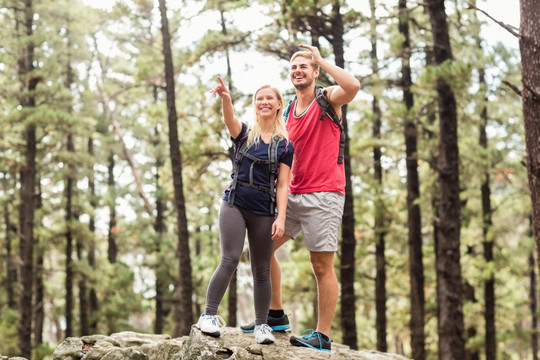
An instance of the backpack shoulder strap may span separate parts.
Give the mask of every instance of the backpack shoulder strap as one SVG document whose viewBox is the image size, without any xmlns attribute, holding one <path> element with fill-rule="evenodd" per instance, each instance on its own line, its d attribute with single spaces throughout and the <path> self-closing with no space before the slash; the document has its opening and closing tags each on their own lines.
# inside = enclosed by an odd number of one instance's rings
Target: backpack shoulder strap
<svg viewBox="0 0 540 360">
<path fill-rule="evenodd" d="M 292 105 L 297 98 L 296 95 L 295 95 L 293 99 L 290 100 L 283 114 L 283 118 L 285 123 L 286 124 L 288 120 L 288 116 L 291 110 L 292 106 Z"/>
<path fill-rule="evenodd" d="M 316 85 L 315 91 L 315 95 L 318 106 L 320 107 L 322 111 L 319 120 L 323 120 L 325 115 L 327 114 L 333 122 L 337 125 L 341 132 L 340 139 L 340 146 L 338 158 L 338 164 L 342 164 L 343 162 L 345 142 L 345 132 L 344 134 L 341 118 L 337 114 L 335 110 L 330 102 L 328 98 L 328 94 L 327 89 L 320 85 Z"/>
<path fill-rule="evenodd" d="M 328 90 L 320 85 L 316 85 L 315 92 L 316 101 L 321 109 L 322 109 L 322 113 L 319 119 L 323 121 L 324 115 L 328 114 L 331 119 L 341 130 L 342 126 L 341 120 L 338 116 L 330 102 L 328 98 Z"/>
<path fill-rule="evenodd" d="M 238 183 L 238 174 L 240 167 L 240 163 L 246 151 L 247 147 L 247 136 L 242 143 L 238 148 L 238 150 L 234 159 L 233 170 L 233 174 L 232 179 L 233 177 L 232 185 L 231 189 L 229 193 L 229 204 L 231 207 L 234 203 L 234 198 L 236 194 L 236 186 Z"/>
<path fill-rule="evenodd" d="M 280 140 L 279 136 L 274 135 L 271 140 L 268 149 L 269 168 L 269 172 L 270 194 L 272 198 L 270 208 L 270 212 L 273 216 L 275 213 L 275 209 L 276 197 L 275 193 L 276 177 L 278 170 L 278 151 Z"/>
</svg>

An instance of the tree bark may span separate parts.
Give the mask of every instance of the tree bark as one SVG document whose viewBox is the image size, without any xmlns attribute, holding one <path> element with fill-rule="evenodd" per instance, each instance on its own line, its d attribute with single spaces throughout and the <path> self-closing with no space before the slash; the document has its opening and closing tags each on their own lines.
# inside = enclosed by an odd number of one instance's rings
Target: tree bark
<svg viewBox="0 0 540 360">
<path fill-rule="evenodd" d="M 31 341 L 32 333 L 32 311 L 34 270 L 33 264 L 34 242 L 34 224 L 36 172 L 36 158 L 37 150 L 36 125 L 31 121 L 25 126 L 24 135 L 25 146 L 24 161 L 20 176 L 21 181 L 20 198 L 20 240 L 19 244 L 20 254 L 20 272 L 19 313 L 19 319 L 17 332 L 19 355 L 30 359 L 32 347 Z M 32 40 L 34 11 L 32 0 L 25 0 L 22 12 L 23 17 L 21 21 L 25 32 L 26 44 L 19 60 L 19 78 L 22 84 L 22 94 L 20 103 L 23 108 L 34 108 L 36 104 L 34 94 L 39 79 L 31 74 L 34 69 L 34 52 L 35 46 Z"/>
<path fill-rule="evenodd" d="M 12 250 L 12 241 L 15 235 L 17 230 L 15 225 L 11 223 L 10 214 L 10 210 L 9 203 L 5 201 L 4 206 L 4 214 L 6 241 L 6 282 L 7 304 L 8 308 L 12 309 L 16 309 L 17 303 L 15 299 L 15 288 L 17 281 L 17 268 L 15 259 L 15 255 Z"/>
<path fill-rule="evenodd" d="M 161 242 L 166 231 L 165 216 L 165 203 L 162 197 L 162 188 L 160 180 L 160 172 L 164 164 L 164 159 L 162 159 L 161 153 L 158 152 L 155 169 L 156 173 L 155 177 L 156 197 L 156 213 L 154 227 L 157 236 L 156 249 L 156 254 L 160 255 L 162 251 L 161 248 Z M 154 333 L 157 334 L 162 334 L 165 322 L 164 297 L 166 286 L 165 281 L 163 281 L 163 264 L 159 259 L 155 266 L 155 271 L 156 281 L 155 286 L 156 294 L 155 298 L 156 304 L 155 312 Z M 160 131 L 156 126 L 154 133 L 156 146 L 160 146 L 159 135 Z M 154 87 L 154 101 L 157 101 L 157 87 Z"/>
<path fill-rule="evenodd" d="M 178 243 L 177 250 L 177 255 L 179 259 L 179 270 L 178 293 L 179 299 L 178 306 L 175 307 L 175 325 L 174 336 L 188 335 L 193 323 L 192 292 L 192 285 L 190 255 L 189 235 L 187 227 L 187 220 L 183 190 L 182 167 L 180 145 L 178 136 L 177 121 L 177 114 L 175 102 L 175 91 L 174 70 L 171 49 L 171 42 L 167 14 L 167 10 L 165 0 L 159 0 L 159 8 L 161 16 L 161 29 L 163 44 L 163 52 L 165 72 L 166 88 L 166 98 L 168 115 L 169 135 L 169 148 L 173 174 L 174 202 L 177 218 Z"/>
<path fill-rule="evenodd" d="M 530 286 L 529 291 L 529 297 L 531 316 L 531 344 L 532 360 L 538 360 L 538 317 L 537 310 L 538 306 L 537 301 L 536 280 L 535 263 L 534 253 L 531 251 L 528 258 L 529 272 L 529 282 Z M 529 236 L 533 237 L 532 236 L 532 216 L 529 217 L 530 223 L 530 232 Z"/>
<path fill-rule="evenodd" d="M 90 205 L 91 209 L 89 215 L 89 230 L 91 239 L 90 239 L 88 251 L 88 263 L 93 272 L 97 271 L 95 259 L 95 219 L 94 214 L 97 206 L 93 164 L 90 170 L 90 174 L 88 180 L 88 185 L 90 197 Z M 89 315 L 89 333 L 97 333 L 98 311 L 98 302 L 96 290 L 94 284 L 92 284 L 89 290 L 89 307 L 88 311 Z M 88 140 L 88 153 L 93 160 L 94 152 L 93 140 L 91 136 Z"/>
<path fill-rule="evenodd" d="M 377 145 L 373 147 L 373 160 L 375 191 L 374 192 L 374 230 L 376 247 L 375 254 L 376 266 L 375 289 L 376 324 L 377 342 L 377 351 L 386 352 L 388 348 L 387 340 L 386 293 L 386 270 L 385 247 L 386 226 L 383 196 L 383 171 L 381 162 L 382 154 L 381 147 Z M 377 76 L 379 71 L 377 53 L 377 22 L 375 0 L 370 0 L 370 36 L 371 48 L 370 55 L 373 76 Z M 376 141 L 381 140 L 382 113 L 380 107 L 378 96 L 373 95 L 372 104 L 373 121 L 372 128 L 372 138 Z"/>
<path fill-rule="evenodd" d="M 439 360 L 457 360 L 465 358 L 464 324 L 462 308 L 462 281 L 460 259 L 460 205 L 459 159 L 456 100 L 452 89 L 443 77 L 438 77 L 436 84 L 438 98 L 439 120 L 439 155 L 438 159 L 439 181 L 438 227 L 436 253 L 437 288 L 438 309 Z M 452 56 L 444 0 L 430 0 L 427 2 L 433 36 L 434 50 L 434 59 L 437 66 L 452 60 Z"/>
<path fill-rule="evenodd" d="M 484 282 L 484 310 L 485 332 L 485 348 L 486 360 L 496 360 L 497 350 L 495 316 L 495 277 L 493 271 Z M 494 254 L 493 256 L 494 241 L 491 234 L 492 222 L 492 217 L 490 179 L 488 168 L 488 164 L 483 174 L 483 180 L 481 186 L 482 212 L 482 229 L 484 258 L 487 268 L 496 268 L 491 266 L 494 262 Z M 484 99 L 484 105 L 481 112 L 481 116 L 480 137 L 479 142 L 481 147 L 486 151 L 488 150 L 487 129 L 488 116 L 487 111 L 487 93 Z M 482 67 L 479 71 L 479 80 L 481 85 L 484 90 L 486 89 L 484 69 Z"/>
<path fill-rule="evenodd" d="M 540 3 L 536 0 L 520 0 L 520 36 L 519 40 L 521 57 L 522 77 L 522 101 L 526 148 L 528 153 L 526 158 L 528 177 L 532 208 L 532 228 L 536 246 L 537 258 L 540 256 L 540 141 L 537 140 L 540 138 L 540 58 L 537 51 L 540 47 L 540 28 L 538 25 L 538 20 L 540 16 Z M 540 268 L 540 261 L 538 265 Z"/>
<path fill-rule="evenodd" d="M 33 340 L 34 346 L 38 345 L 43 343 L 43 328 L 45 316 L 44 307 L 44 299 L 45 287 L 43 277 L 43 272 L 44 258 L 42 249 L 38 249 L 38 253 L 36 257 L 36 269 L 35 273 L 36 277 L 35 284 L 35 296 L 34 319 L 34 335 Z"/>
<path fill-rule="evenodd" d="M 65 184 L 65 192 L 66 202 L 65 211 L 66 233 L 65 264 L 65 270 L 66 274 L 65 281 L 65 318 L 66 324 L 65 337 L 70 337 L 74 336 L 73 327 L 74 294 L 73 289 L 74 276 L 73 267 L 73 235 L 72 231 L 74 219 L 72 202 L 73 198 L 73 179 L 69 169 L 73 166 L 68 165 L 68 172 Z M 74 148 L 72 134 L 70 133 L 67 137 L 67 152 L 73 152 Z"/>
<path fill-rule="evenodd" d="M 356 298 L 354 286 L 355 272 L 356 268 L 355 263 L 355 250 L 356 246 L 355 229 L 354 202 L 351 177 L 352 177 L 350 152 L 347 117 L 347 105 L 342 106 L 342 121 L 343 131 L 345 135 L 344 162 L 346 186 L 345 187 L 345 200 L 342 220 L 341 259 L 340 273 L 341 293 L 340 299 L 341 305 L 341 322 L 343 338 L 342 339 L 343 343 L 354 349 L 358 349 L 357 339 L 356 318 Z M 332 44 L 335 60 L 335 64 L 341 68 L 345 68 L 344 52 L 344 40 L 343 42 L 344 29 L 343 20 L 340 7 L 340 0 L 333 1 L 332 13 Z"/>
<path fill-rule="evenodd" d="M 37 237 L 35 242 L 38 245 L 35 258 L 36 258 L 35 279 L 35 304 L 33 314 L 34 312 L 33 347 L 43 343 L 43 329 L 45 316 L 44 305 L 45 286 L 44 281 L 44 258 L 45 248 L 42 244 L 41 246 L 39 237 Z M 36 209 L 42 209 L 42 195 L 41 186 L 37 185 L 38 189 Z"/>
<path fill-rule="evenodd" d="M 402 60 L 402 71 L 401 85 L 403 92 L 403 101 L 406 109 L 404 123 L 404 134 L 406 150 L 407 190 L 408 232 L 409 258 L 410 286 L 410 322 L 412 358 L 419 360 L 425 360 L 426 356 L 425 345 L 425 332 L 424 328 L 425 312 L 424 274 L 421 223 L 421 210 L 418 201 L 420 194 L 417 151 L 418 135 L 417 126 L 415 120 L 411 118 L 411 113 L 414 106 L 414 96 L 411 89 L 412 85 L 410 62 L 411 50 L 409 28 L 409 11 L 407 7 L 407 0 L 399 0 L 399 30 L 403 37 L 401 60 Z"/>
<path fill-rule="evenodd" d="M 116 235 L 117 231 L 116 218 L 116 196 L 115 183 L 114 170 L 115 164 L 114 153 L 111 152 L 109 155 L 108 164 L 108 190 L 111 195 L 109 200 L 109 218 L 108 241 L 108 260 L 110 264 L 116 263 L 117 257 L 117 252 Z"/>
</svg>

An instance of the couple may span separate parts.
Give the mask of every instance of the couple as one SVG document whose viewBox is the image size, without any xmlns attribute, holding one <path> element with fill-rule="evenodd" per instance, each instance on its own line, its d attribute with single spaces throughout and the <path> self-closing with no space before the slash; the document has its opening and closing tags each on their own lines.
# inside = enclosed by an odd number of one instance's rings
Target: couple
<svg viewBox="0 0 540 360">
<path fill-rule="evenodd" d="M 294 335 L 290 339 L 291 344 L 331 352 L 330 330 L 338 298 L 338 284 L 334 269 L 334 254 L 338 248 L 338 239 L 344 202 L 345 175 L 340 150 L 340 128 L 327 116 L 321 116 L 322 111 L 315 100 L 317 78 L 322 67 L 338 84 L 326 89 L 329 103 L 341 120 L 341 106 L 353 100 L 360 88 L 359 81 L 347 72 L 323 59 L 315 46 L 299 45 L 305 50 L 294 53 L 290 61 L 290 79 L 296 90 L 296 99 L 285 113 L 286 126 L 283 119 L 284 105 L 280 92 L 269 86 L 260 87 L 254 94 L 255 123 L 249 127 L 236 118 L 228 90 L 220 78 L 212 93 L 221 97 L 224 121 L 233 140 L 235 149 L 235 162 L 232 182 L 225 192 L 219 218 L 222 258 L 209 283 L 205 311 L 195 326 L 207 335 L 218 336 L 224 323 L 217 310 L 240 259 L 247 230 L 254 287 L 255 322 L 241 327 L 244 332 L 254 332 L 257 343 L 272 344 L 275 340 L 271 330 L 284 330 L 290 327 L 281 302 L 281 269 L 273 252 L 286 242 L 303 231 L 305 247 L 310 251 L 310 259 L 317 282 L 318 310 L 317 328 L 300 337 Z M 271 171 L 272 164 L 277 168 Z"/>
</svg>

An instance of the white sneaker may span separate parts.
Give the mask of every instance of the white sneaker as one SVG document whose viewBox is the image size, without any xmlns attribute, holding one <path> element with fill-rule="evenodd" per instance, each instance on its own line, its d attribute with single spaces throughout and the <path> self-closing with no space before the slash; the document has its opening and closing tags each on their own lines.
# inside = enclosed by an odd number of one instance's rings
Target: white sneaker
<svg viewBox="0 0 540 360">
<path fill-rule="evenodd" d="M 272 334 L 272 329 L 265 323 L 266 324 L 256 325 L 254 330 L 256 342 L 260 344 L 271 344 L 275 342 L 275 338 Z"/>
<path fill-rule="evenodd" d="M 195 326 L 205 334 L 215 337 L 219 337 L 221 333 L 220 328 L 225 326 L 225 322 L 221 316 L 217 315 L 208 315 L 202 314 Z"/>
</svg>

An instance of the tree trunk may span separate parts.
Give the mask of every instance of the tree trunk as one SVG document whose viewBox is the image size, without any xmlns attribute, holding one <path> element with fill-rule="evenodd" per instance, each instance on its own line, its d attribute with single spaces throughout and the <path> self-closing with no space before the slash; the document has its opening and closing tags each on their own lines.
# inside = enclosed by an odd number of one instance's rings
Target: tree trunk
<svg viewBox="0 0 540 360">
<path fill-rule="evenodd" d="M 376 248 L 375 254 L 376 260 L 375 297 L 376 318 L 377 350 L 382 352 L 386 352 L 388 348 L 387 342 L 386 291 L 386 271 L 385 248 L 385 216 L 383 196 L 383 173 L 381 161 L 382 154 L 380 146 L 373 146 L 373 153 L 374 183 L 375 183 L 374 229 Z M 377 48 L 377 22 L 375 0 L 369 0 L 371 13 L 370 20 L 371 20 L 370 33 L 371 50 L 370 53 L 372 70 L 372 74 L 376 77 L 379 71 L 378 67 Z M 376 141 L 381 140 L 382 115 L 378 97 L 374 95 L 372 101 L 373 122 L 372 129 L 372 138 Z"/>
<path fill-rule="evenodd" d="M 9 202 L 4 202 L 4 214 L 6 241 L 6 282 L 7 304 L 8 308 L 12 309 L 16 309 L 15 290 L 15 286 L 17 282 L 17 268 L 15 259 L 15 255 L 12 251 L 12 240 L 15 235 L 17 230 L 14 224 L 11 223 Z"/>
<path fill-rule="evenodd" d="M 528 259 L 529 265 L 529 274 L 530 292 L 529 296 L 531 315 L 531 348 L 532 356 L 533 360 L 538 360 L 538 320 L 537 309 L 536 284 L 536 280 L 534 254 L 531 252 Z"/>
<path fill-rule="evenodd" d="M 529 293 L 529 297 L 531 316 L 531 344 L 532 360 L 538 360 L 538 327 L 537 300 L 536 281 L 535 262 L 534 253 L 531 251 L 528 258 L 529 272 L 529 280 L 530 286 Z M 529 216 L 530 226 L 530 231 L 529 236 L 532 237 L 532 218 L 533 217 Z"/>
<path fill-rule="evenodd" d="M 44 277 L 44 260 L 45 246 L 42 244 L 38 236 L 35 241 L 38 246 L 36 253 L 35 285 L 34 318 L 34 331 L 33 344 L 36 346 L 43 343 L 43 329 L 45 316 L 44 309 L 44 296 L 45 292 Z M 38 184 L 38 189 L 36 209 L 42 209 L 42 195 L 41 186 Z"/>
<path fill-rule="evenodd" d="M 18 338 L 19 354 L 23 357 L 30 358 L 31 353 L 32 313 L 28 310 L 32 308 L 34 270 L 33 264 L 34 238 L 34 191 L 36 180 L 36 165 L 35 161 L 36 153 L 36 129 L 34 123 L 26 126 L 25 133 L 26 148 L 25 151 L 25 165 L 21 173 L 21 181 L 22 183 L 20 193 L 21 200 L 20 211 L 21 228 L 20 249 L 20 272 L 21 280 L 20 284 Z"/>
<path fill-rule="evenodd" d="M 88 180 L 88 185 L 90 197 L 90 205 L 91 209 L 89 213 L 89 225 L 90 239 L 88 251 L 88 263 L 93 272 L 97 272 L 95 260 L 95 219 L 94 215 L 96 207 L 97 207 L 95 186 L 93 170 L 93 165 L 90 170 L 90 174 Z M 88 311 L 89 315 L 89 333 L 97 333 L 98 313 L 98 302 L 96 290 L 94 284 L 92 284 L 89 290 L 89 307 Z M 88 152 L 93 162 L 94 151 L 93 146 L 93 140 L 90 136 L 88 140 Z"/>
<path fill-rule="evenodd" d="M 73 223 L 73 208 L 72 204 L 73 194 L 73 180 L 69 170 L 70 166 L 68 164 L 68 173 L 65 185 L 66 206 L 65 211 L 65 221 L 67 226 L 66 233 L 65 264 L 66 277 L 65 278 L 65 318 L 66 324 L 65 337 L 70 337 L 74 336 L 73 329 L 73 312 L 74 306 L 73 283 L 74 277 L 72 260 L 73 248 L 73 235 L 72 231 Z M 67 142 L 67 151 L 72 153 L 74 149 L 72 135 L 68 133 Z"/>
<path fill-rule="evenodd" d="M 495 315 L 495 277 L 492 271 L 484 282 L 484 302 L 485 340 L 485 346 L 486 360 L 495 360 L 497 347 L 496 338 Z M 483 180 L 481 186 L 482 212 L 482 223 L 483 245 L 484 258 L 487 268 L 491 268 L 496 269 L 493 265 L 494 261 L 493 251 L 494 247 L 494 242 L 491 234 L 492 222 L 491 195 L 490 184 L 489 164 L 487 164 L 483 174 Z M 484 105 L 481 112 L 481 116 L 480 137 L 479 142 L 484 151 L 488 151 L 487 130 L 488 115 L 487 112 L 487 94 L 484 98 Z M 479 81 L 484 91 L 487 89 L 485 82 L 484 68 L 479 69 Z M 479 38 L 477 43 L 480 44 Z"/>
<path fill-rule="evenodd" d="M 439 310 L 438 314 L 439 360 L 457 360 L 465 358 L 464 324 L 462 308 L 462 281 L 460 259 L 460 206 L 459 159 L 456 100 L 452 89 L 443 77 L 438 77 L 436 85 L 438 96 L 439 120 L 439 155 L 438 159 L 439 181 L 438 227 L 436 251 L 437 292 Z M 439 65 L 452 60 L 452 56 L 444 0 L 430 0 L 427 3 L 433 35 L 435 64 Z"/>
<path fill-rule="evenodd" d="M 375 250 L 376 264 L 375 293 L 376 323 L 377 341 L 377 350 L 383 352 L 388 351 L 386 325 L 387 327 L 386 308 L 386 289 L 385 232 L 385 216 L 383 208 L 384 206 L 381 198 L 382 194 L 382 174 L 381 157 L 382 155 L 380 147 L 373 147 L 374 174 L 377 190 L 376 189 L 374 230 L 376 243 L 376 252 Z M 381 118 L 380 120 L 381 113 L 378 102 L 378 98 L 374 96 L 372 105 L 374 114 L 373 133 L 373 139 L 380 139 Z"/>
<path fill-rule="evenodd" d="M 536 246 L 537 258 L 540 256 L 540 141 L 537 140 L 540 138 L 540 58 L 538 55 L 538 50 L 540 46 L 540 28 L 538 25 L 538 20 L 540 16 L 540 2 L 536 0 L 520 0 L 520 36 L 519 40 L 521 57 L 522 77 L 523 90 L 522 91 L 522 101 L 527 159 L 526 157 L 529 184 L 532 207 L 532 228 Z M 538 265 L 540 268 L 540 261 Z"/>
<path fill-rule="evenodd" d="M 345 187 L 345 200 L 342 220 L 341 259 L 340 269 L 341 297 L 341 316 L 342 338 L 343 344 L 347 345 L 353 349 L 358 349 L 357 339 L 356 318 L 356 299 L 354 286 L 355 274 L 355 250 L 356 244 L 355 231 L 354 202 L 351 177 L 352 177 L 349 140 L 348 132 L 347 113 L 347 106 L 342 106 L 342 121 L 343 131 L 345 135 L 344 162 L 346 186 Z M 332 18 L 333 22 L 332 31 L 332 44 L 335 60 L 335 64 L 341 68 L 345 68 L 344 52 L 344 43 L 343 38 L 344 32 L 343 19 L 341 14 L 339 1 L 334 1 L 332 11 Z"/>
<path fill-rule="evenodd" d="M 483 180 L 481 186 L 482 220 L 482 237 L 484 257 L 486 267 L 490 269 L 495 269 L 493 252 L 494 246 L 494 240 L 492 235 L 490 235 L 492 226 L 492 217 L 490 179 L 489 171 L 492 167 L 492 163 L 485 163 L 483 169 Z M 495 315 L 495 277 L 493 271 L 484 282 L 484 309 L 485 343 L 485 352 L 486 360 L 495 360 L 497 347 L 496 338 Z M 488 143 L 487 132 L 488 120 L 487 105 L 488 101 L 487 86 L 485 78 L 485 69 L 481 66 L 478 70 L 479 76 L 480 91 L 484 94 L 482 101 L 482 106 L 480 116 L 481 124 L 479 128 L 479 145 L 486 154 L 488 151 Z M 482 40 L 477 32 L 475 36 L 475 41 L 478 49 L 482 51 Z M 476 22 L 476 12 L 472 14 Z M 476 7 L 476 0 L 472 3 Z"/>
<path fill-rule="evenodd" d="M 407 190 L 408 232 L 409 258 L 410 286 L 410 324 L 412 357 L 416 360 L 425 360 L 426 356 L 425 347 L 425 333 L 424 329 L 425 311 L 424 275 L 421 224 L 421 210 L 418 201 L 420 194 L 417 151 L 418 133 L 415 120 L 411 118 L 411 113 L 414 106 L 414 98 L 411 90 L 412 84 L 410 61 L 411 52 L 409 28 L 409 11 L 407 7 L 407 0 L 399 0 L 399 30 L 403 37 L 401 60 L 402 60 L 402 73 L 401 84 L 403 91 L 403 101 L 406 108 L 404 123 L 404 134 L 406 150 Z"/>
<path fill-rule="evenodd" d="M 173 176 L 174 196 L 174 202 L 177 218 L 178 243 L 177 250 L 177 255 L 179 259 L 179 270 L 178 293 L 179 299 L 178 306 L 175 307 L 175 325 L 174 336 L 188 335 L 193 324 L 192 293 L 192 285 L 190 255 L 189 235 L 187 227 L 187 219 L 184 199 L 180 145 L 178 136 L 177 119 L 177 114 L 175 102 L 175 93 L 174 70 L 171 49 L 171 42 L 168 24 L 167 12 L 165 0 L 159 0 L 159 8 L 161 16 L 161 28 L 163 43 L 163 53 L 165 70 L 166 90 L 166 98 L 168 114 L 169 136 L 169 145 Z"/>
<path fill-rule="evenodd" d="M 162 187 L 160 183 L 160 172 L 164 164 L 164 160 L 159 151 L 156 160 L 156 165 L 155 169 L 156 173 L 155 177 L 156 197 L 156 212 L 154 228 L 157 236 L 156 249 L 156 254 L 161 255 L 161 242 L 166 231 L 165 216 L 165 203 L 162 198 Z M 155 265 L 155 271 L 156 281 L 155 285 L 156 295 L 155 299 L 156 303 L 155 313 L 154 332 L 155 334 L 159 334 L 163 333 L 165 316 L 164 305 L 164 297 L 166 285 L 162 278 L 163 278 L 163 264 L 158 257 L 158 261 Z M 161 146 L 159 140 L 159 130 L 156 126 L 154 133 L 156 146 Z M 158 88 L 154 86 L 154 101 L 157 101 L 157 92 Z"/>
<path fill-rule="evenodd" d="M 21 181 L 20 196 L 20 240 L 19 244 L 20 254 L 20 272 L 19 313 L 19 319 L 17 331 L 19 355 L 30 359 L 32 347 L 31 341 L 32 333 L 32 308 L 34 271 L 33 263 L 34 241 L 34 223 L 36 171 L 36 149 L 37 145 L 36 132 L 36 125 L 32 122 L 28 122 L 24 130 L 24 139 L 25 143 L 24 162 L 20 176 Z M 22 108 L 35 108 L 35 99 L 33 93 L 36 88 L 39 79 L 30 75 L 34 68 L 34 44 L 31 40 L 33 35 L 33 23 L 34 13 L 32 0 L 24 0 L 23 17 L 21 21 L 26 34 L 25 47 L 20 59 L 19 79 L 23 85 L 22 89 L 21 104 Z M 20 119 L 23 124 L 25 119 Z"/>
<path fill-rule="evenodd" d="M 108 241 L 108 260 L 110 264 L 116 263 L 117 257 L 117 252 L 116 235 L 117 231 L 116 218 L 116 196 L 115 183 L 114 170 L 115 164 L 114 153 L 111 152 L 109 156 L 108 163 L 108 190 L 111 195 L 109 201 L 109 218 Z"/>
</svg>

